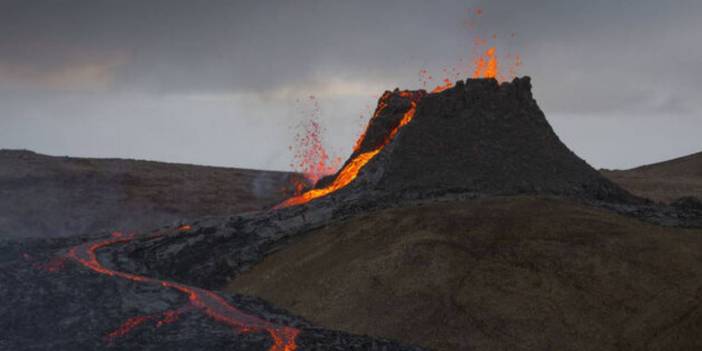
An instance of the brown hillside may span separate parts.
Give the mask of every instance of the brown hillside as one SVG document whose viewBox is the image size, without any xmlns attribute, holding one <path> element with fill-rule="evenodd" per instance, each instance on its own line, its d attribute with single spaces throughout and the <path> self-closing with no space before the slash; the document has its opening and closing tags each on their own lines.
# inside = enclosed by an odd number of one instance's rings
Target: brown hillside
<svg viewBox="0 0 702 351">
<path fill-rule="evenodd" d="M 0 150 L 0 238 L 74 235 L 116 230 L 144 230 L 182 220 L 204 216 L 228 215 L 240 212 L 260 209 L 284 200 L 284 190 L 289 184 L 290 173 L 163 163 L 157 162 L 115 159 L 95 159 L 46 156 L 27 151 Z"/>
<path fill-rule="evenodd" d="M 627 190 L 637 195 L 654 200 L 668 203 L 684 196 L 694 196 L 702 199 L 702 152 L 667 161 L 639 167 L 628 170 L 603 170 L 602 173 L 611 180 Z"/>
<path fill-rule="evenodd" d="M 663 228 L 601 210 L 548 198 L 498 198 L 385 210 L 351 219 L 310 233 L 287 248 L 272 255 L 233 282 L 227 290 L 258 296 L 301 315 L 325 327 L 401 340 L 441 350 L 700 350 L 702 344 L 702 231 Z"/>
</svg>

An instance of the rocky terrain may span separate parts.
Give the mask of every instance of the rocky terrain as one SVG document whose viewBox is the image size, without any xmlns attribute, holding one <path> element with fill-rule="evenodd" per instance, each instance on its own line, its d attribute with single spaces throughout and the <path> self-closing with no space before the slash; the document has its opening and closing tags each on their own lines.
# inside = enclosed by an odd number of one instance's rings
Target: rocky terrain
<svg viewBox="0 0 702 351">
<path fill-rule="evenodd" d="M 602 170 L 603 174 L 611 180 L 632 193 L 653 200 L 666 203 L 670 203 L 682 197 L 692 196 L 702 200 L 702 152 L 670 160 L 626 170 Z"/>
<path fill-rule="evenodd" d="M 601 175 L 560 142 L 532 97 L 529 77 L 500 84 L 493 79 L 469 79 L 439 93 L 394 90 L 385 93 L 354 153 L 336 175 L 324 179 L 310 189 L 267 210 L 206 217 L 135 235 L 117 233 L 65 238 L 0 241 L 0 279 L 10 283 L 0 286 L 0 327 L 11 332 L 0 335 L 0 349 L 134 349 L 349 350 L 477 349 L 481 350 L 544 349 L 594 350 L 609 349 L 698 349 L 701 326 L 699 301 L 702 296 L 702 233 L 694 227 L 702 227 L 702 209 L 691 199 L 668 206 L 633 195 Z"/>
<path fill-rule="evenodd" d="M 0 150 L 0 238 L 39 237 L 53 237 L 88 234 L 117 230 L 127 231 L 146 230 L 204 216 L 228 215 L 239 212 L 257 210 L 281 201 L 285 197 L 291 173 L 247 170 L 130 160 L 52 157 L 21 150 Z"/>
<path fill-rule="evenodd" d="M 280 351 L 303 350 L 347 350 L 420 351 L 418 347 L 407 346 L 386 340 L 321 329 L 301 318 L 256 298 L 208 291 L 168 281 L 161 281 L 119 273 L 111 268 L 109 250 L 100 250 L 92 260 L 89 254 L 92 243 L 125 239 L 116 234 L 117 239 L 76 237 L 52 239 L 26 239 L 22 241 L 0 241 L 0 294 L 3 298 L 0 302 L 0 350 L 261 350 Z M 178 235 L 177 229 L 151 233 L 145 236 Z"/>
</svg>

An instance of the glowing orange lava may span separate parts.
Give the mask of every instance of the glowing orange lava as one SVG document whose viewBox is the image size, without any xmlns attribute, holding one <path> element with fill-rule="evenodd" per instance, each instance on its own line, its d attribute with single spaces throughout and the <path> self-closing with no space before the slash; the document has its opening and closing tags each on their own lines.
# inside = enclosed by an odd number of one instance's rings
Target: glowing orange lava
<svg viewBox="0 0 702 351">
<path fill-rule="evenodd" d="M 169 310 L 163 313 L 163 317 L 159 320 L 157 321 L 156 326 L 156 327 L 160 327 L 164 325 L 173 323 L 174 322 L 178 319 L 179 315 L 179 311 L 173 310 Z"/>
<path fill-rule="evenodd" d="M 148 321 L 156 321 L 155 326 L 159 328 L 167 324 L 170 324 L 176 321 L 179 317 L 181 312 L 186 309 L 181 308 L 180 310 L 167 310 L 161 314 L 137 316 L 128 319 L 116 329 L 105 336 L 105 340 L 109 343 L 113 343 L 118 338 L 126 335 L 143 324 Z"/>
<path fill-rule="evenodd" d="M 498 66 L 498 60 L 495 54 L 496 48 L 494 47 L 490 47 L 481 55 L 475 60 L 475 69 L 473 73 L 472 78 L 497 78 L 499 69 Z"/>
<path fill-rule="evenodd" d="M 319 121 L 320 113 L 319 103 L 315 96 L 309 96 L 307 102 L 311 104 L 311 111 L 307 112 L 309 118 L 299 126 L 302 130 L 297 133 L 294 144 L 289 147 L 294 151 L 294 163 L 290 165 L 300 173 L 302 173 L 309 183 L 314 184 L 321 178 L 327 175 L 335 173 L 341 163 L 340 157 L 330 157 L 323 143 L 323 129 Z M 292 178 L 293 185 L 297 195 L 308 185 L 297 178 Z"/>
<path fill-rule="evenodd" d="M 465 64 L 464 60 L 460 59 L 458 64 L 442 69 L 443 73 L 443 77 L 437 85 L 430 91 L 433 93 L 439 93 L 454 86 L 453 81 L 459 80 L 469 76 L 472 78 L 493 78 L 501 82 L 511 80 L 517 76 L 517 71 L 522 64 L 520 55 L 508 52 L 500 55 L 496 44 L 498 39 L 498 34 L 493 34 L 487 37 L 479 35 L 475 35 L 472 40 L 472 45 L 471 58 L 469 64 Z M 477 8 L 468 11 L 470 17 L 464 22 L 466 27 L 472 32 L 477 29 L 478 18 L 484 14 L 483 9 Z M 425 89 L 429 82 L 434 82 L 434 76 L 426 69 L 419 70 L 419 81 Z M 509 38 L 516 38 L 516 33 L 511 33 Z"/>
<path fill-rule="evenodd" d="M 181 284 L 114 270 L 107 268 L 100 263 L 96 255 L 97 250 L 114 245 L 126 243 L 137 238 L 136 234 L 126 235 L 117 232 L 112 234 L 112 238 L 85 243 L 71 248 L 66 256 L 87 268 L 101 274 L 141 283 L 150 284 L 156 284 L 182 292 L 189 297 L 190 304 L 217 322 L 224 324 L 241 333 L 266 332 L 270 335 L 274 342 L 268 351 L 294 351 L 297 347 L 295 340 L 299 333 L 299 329 L 283 326 L 275 325 L 256 316 L 245 313 L 230 304 L 222 297 L 210 291 Z M 115 330 L 105 337 L 110 341 L 117 337 L 125 335 L 145 322 L 154 318 L 147 316 L 137 316 L 129 319 Z M 172 322 L 177 318 L 177 311 L 166 311 L 163 319 L 157 322 L 157 326 Z M 153 238 L 165 235 L 158 233 L 147 237 Z"/>
<path fill-rule="evenodd" d="M 378 117 L 383 110 L 388 107 L 387 100 L 392 93 L 386 91 L 379 100 L 378 105 L 370 120 L 372 120 Z M 357 140 L 352 151 L 356 152 L 359 150 L 365 138 L 367 129 L 368 129 L 368 124 Z"/>
<path fill-rule="evenodd" d="M 300 195 L 292 197 L 273 208 L 283 208 L 291 206 L 303 204 L 334 192 L 350 184 L 357 176 L 361 169 L 389 143 L 393 140 L 400 128 L 408 124 L 415 115 L 416 107 L 416 102 L 414 96 L 409 91 L 402 91 L 400 95 L 411 99 L 411 104 L 409 109 L 404 114 L 400 122 L 388 135 L 382 145 L 371 151 L 359 154 L 346 164 L 338 174 L 332 183 L 326 187 L 310 190 Z M 376 118 L 387 105 L 386 101 L 389 97 L 391 93 L 386 93 L 380 98 L 379 107 L 373 117 Z M 359 139 L 356 145 L 356 151 L 360 146 L 363 139 Z"/>
<path fill-rule="evenodd" d="M 149 316 L 135 316 L 137 317 L 132 317 L 128 319 L 121 325 L 115 330 L 107 335 L 106 336 L 107 341 L 111 342 L 115 339 L 126 335 L 134 329 L 149 320 Z"/>
<path fill-rule="evenodd" d="M 473 78 L 492 78 L 500 81 L 504 81 L 514 78 L 517 74 L 516 70 L 521 66 L 521 58 L 518 54 L 513 57 L 508 53 L 505 57 L 507 61 L 513 59 L 506 76 L 502 73 L 497 51 L 497 46 L 492 42 L 498 39 L 497 34 L 492 34 L 488 40 L 476 35 L 473 44 L 474 58 L 469 65 L 463 64 L 459 66 L 443 70 L 447 77 L 432 89 L 430 93 L 440 93 L 455 86 L 451 79 L 457 80 L 469 75 Z M 410 92 L 404 91 L 399 95 L 411 98 L 411 105 L 401 121 L 387 136 L 382 145 L 371 151 L 359 154 L 349 161 L 337 175 L 332 184 L 322 188 L 313 189 L 288 199 L 273 208 L 283 208 L 306 203 L 334 192 L 350 184 L 357 176 L 361 169 L 389 143 L 394 139 L 399 130 L 410 122 L 414 116 L 419 99 L 414 98 Z M 388 93 L 387 91 L 379 101 L 377 109 L 370 120 L 373 121 L 387 106 Z M 425 69 L 420 69 L 418 78 L 424 87 L 435 78 Z M 359 151 L 365 139 L 368 128 L 357 139 L 353 150 L 356 155 Z M 483 9 L 476 9 L 472 12 L 477 18 L 483 15 Z M 471 30 L 477 26 L 473 20 L 466 22 Z M 511 37 L 517 36 L 512 32 Z"/>
<path fill-rule="evenodd" d="M 351 183 L 356 178 L 362 167 L 382 149 L 382 147 L 372 151 L 360 154 L 348 163 L 339 173 L 331 185 L 322 188 L 310 190 L 300 195 L 292 197 L 275 207 L 276 208 L 282 208 L 306 203 L 314 199 L 324 196 L 340 189 Z"/>
<path fill-rule="evenodd" d="M 444 84 L 436 86 L 431 92 L 434 93 L 438 93 L 453 87 L 454 84 L 447 78 L 446 78 L 443 80 Z"/>
</svg>

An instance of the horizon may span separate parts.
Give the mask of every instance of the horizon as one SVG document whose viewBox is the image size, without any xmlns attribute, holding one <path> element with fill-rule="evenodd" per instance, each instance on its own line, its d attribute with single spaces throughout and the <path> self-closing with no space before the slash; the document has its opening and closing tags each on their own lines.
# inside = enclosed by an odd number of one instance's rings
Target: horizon
<svg viewBox="0 0 702 351">
<path fill-rule="evenodd" d="M 54 156 L 136 159 L 221 167 L 289 171 L 299 125 L 312 117 L 319 119 L 327 151 L 345 160 L 384 90 L 422 88 L 422 69 L 438 76 L 476 56 L 471 47 L 476 36 L 494 37 L 500 54 L 518 53 L 524 62 L 517 75 L 533 78 L 534 96 L 563 143 L 595 168 L 626 169 L 702 152 L 698 130 L 702 130 L 702 93 L 695 89 L 702 49 L 687 40 L 702 29 L 697 17 L 702 13 L 702 3 L 686 0 L 671 4 L 648 1 L 569 3 L 550 1 L 526 4 L 516 1 L 375 2 L 350 4 L 310 1 L 293 4 L 238 4 L 222 1 L 200 4 L 182 1 L 128 2 L 117 5 L 108 1 L 73 1 L 69 3 L 7 1 L 0 12 L 0 101 L 3 106 L 0 133 L 0 149 L 23 149 Z M 314 95 L 319 105 L 313 106 L 304 99 Z"/>
</svg>

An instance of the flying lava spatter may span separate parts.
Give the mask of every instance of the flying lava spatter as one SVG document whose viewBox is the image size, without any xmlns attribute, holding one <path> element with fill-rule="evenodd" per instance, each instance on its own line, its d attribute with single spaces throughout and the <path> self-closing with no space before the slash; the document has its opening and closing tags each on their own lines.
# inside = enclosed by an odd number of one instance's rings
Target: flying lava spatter
<svg viewBox="0 0 702 351">
<path fill-rule="evenodd" d="M 396 135 L 400 128 L 409 123 L 414 116 L 419 96 L 408 91 L 402 91 L 400 95 L 410 99 L 411 103 L 409 109 L 405 112 L 401 121 L 387 136 L 382 145 L 371 151 L 365 152 L 358 155 L 351 160 L 340 170 L 331 184 L 325 187 L 313 189 L 307 191 L 299 195 L 289 198 L 274 208 L 283 208 L 306 203 L 314 199 L 322 197 L 338 190 L 350 184 L 357 176 L 361 169 L 387 145 Z M 390 95 L 384 94 L 379 103 L 379 107 L 373 117 L 377 117 L 382 110 L 387 104 L 386 100 Z M 357 150 L 360 146 L 364 136 L 362 135 L 356 145 Z"/>
<path fill-rule="evenodd" d="M 290 327 L 277 325 L 242 311 L 233 306 L 222 297 L 214 292 L 182 284 L 109 269 L 100 263 L 97 257 L 97 251 L 110 246 L 127 243 L 138 238 L 135 234 L 125 235 L 115 232 L 111 238 L 85 243 L 71 248 L 67 253 L 66 257 L 95 272 L 106 275 L 140 283 L 157 285 L 176 290 L 188 296 L 189 302 L 192 306 L 217 322 L 226 325 L 240 333 L 251 333 L 264 332 L 269 334 L 273 340 L 273 344 L 268 351 L 294 351 L 297 347 L 295 340 L 299 333 L 298 329 Z M 105 337 L 110 341 L 118 337 L 125 335 L 135 328 L 152 318 L 148 316 L 137 316 L 129 319 Z M 163 319 L 157 321 L 156 327 L 175 321 L 178 311 L 165 311 Z M 182 226 L 178 228 L 181 233 L 191 230 L 192 226 Z M 142 238 L 155 238 L 165 235 L 165 233 L 158 233 Z"/>
<path fill-rule="evenodd" d="M 298 126 L 302 130 L 297 133 L 295 137 L 295 143 L 290 146 L 290 150 L 294 152 L 294 161 L 290 166 L 304 176 L 308 183 L 314 184 L 321 178 L 327 175 L 335 173 L 342 161 L 340 157 L 332 157 L 324 146 L 323 137 L 323 128 L 319 120 L 321 112 L 318 99 L 312 95 L 304 99 L 304 102 L 311 105 L 310 108 L 306 108 L 304 112 L 309 118 Z M 297 195 L 301 193 L 306 184 L 298 179 L 293 177 L 292 181 Z"/>
<path fill-rule="evenodd" d="M 335 192 L 351 183 L 357 176 L 361 169 L 389 143 L 394 139 L 399 130 L 411 121 L 414 116 L 417 105 L 422 98 L 408 91 L 404 91 L 399 94 L 404 97 L 410 98 L 411 105 L 400 122 L 388 135 L 382 145 L 370 151 L 358 154 L 352 159 L 339 171 L 331 184 L 320 188 L 315 188 L 296 195 L 275 206 L 274 209 L 283 208 L 303 204 Z M 468 74 L 473 78 L 492 78 L 502 81 L 514 78 L 516 71 L 521 65 L 521 57 L 517 55 L 506 57 L 513 59 L 513 63 L 509 66 L 507 78 L 502 74 L 497 53 L 496 45 L 489 46 L 488 41 L 479 36 L 473 41 L 475 57 L 469 67 L 455 68 L 443 71 L 449 76 L 442 79 L 440 83 L 432 89 L 430 93 L 439 93 L 455 86 L 451 79 L 458 80 Z M 387 106 L 388 92 L 379 99 L 378 106 L 371 119 L 377 118 Z M 421 84 L 425 86 L 428 81 L 433 81 L 433 77 L 425 68 L 419 71 Z M 353 150 L 357 153 L 365 138 L 368 126 L 357 140 Z M 476 9 L 473 13 L 477 16 L 483 16 L 483 9 Z M 498 35 L 492 34 L 491 39 L 496 40 Z M 469 28 L 476 26 L 471 21 Z M 465 68 L 469 68 L 469 72 L 464 72 Z"/>
<path fill-rule="evenodd" d="M 174 282 L 109 269 L 100 263 L 97 257 L 97 251 L 115 245 L 124 244 L 139 238 L 156 238 L 167 234 L 158 233 L 147 236 L 125 235 L 115 232 L 111 238 L 81 244 L 71 248 L 65 257 L 97 273 L 145 284 L 152 284 L 175 290 L 187 295 L 190 305 L 217 322 L 228 326 L 239 333 L 249 333 L 266 332 L 272 337 L 273 344 L 268 351 L 293 351 L 297 349 L 296 339 L 300 332 L 297 328 L 279 325 L 267 321 L 238 309 L 214 292 Z M 362 133 L 355 144 L 354 152 L 358 154 L 339 171 L 332 183 L 325 187 L 312 189 L 290 198 L 274 208 L 282 208 L 303 204 L 334 192 L 347 186 L 356 178 L 365 165 L 396 137 L 401 128 L 409 124 L 415 114 L 417 106 L 423 95 L 401 90 L 399 95 L 410 100 L 410 105 L 400 121 L 387 135 L 381 145 L 367 152 L 358 153 L 364 140 L 368 129 Z M 325 174 L 335 169 L 322 145 L 320 137 L 321 129 L 318 123 L 312 123 L 303 144 L 306 148 L 296 156 L 302 160 L 299 164 L 306 176 L 315 181 Z M 495 46 L 491 46 L 479 53 L 472 63 L 472 78 L 494 78 L 500 80 L 507 80 L 501 73 Z M 156 327 L 175 322 L 183 309 L 163 311 L 161 319 L 154 316 L 136 316 L 130 318 L 105 337 L 109 342 L 128 333 L 150 320 L 155 321 Z M 439 93 L 454 86 L 451 78 L 459 79 L 463 76 L 460 69 L 451 69 L 451 73 L 445 70 L 449 77 L 443 79 L 430 93 Z M 377 118 L 388 105 L 387 101 L 392 94 L 386 93 L 379 99 L 378 106 L 371 119 Z M 41 267 L 51 272 L 55 272 L 63 267 L 64 261 L 60 259 Z M 510 78 L 516 75 L 516 70 L 521 64 L 521 58 L 515 54 L 514 64 L 510 66 L 508 74 Z M 424 85 L 434 78 L 424 69 L 419 72 Z M 477 49 L 487 45 L 487 41 L 477 37 L 474 44 Z M 190 225 L 184 225 L 177 228 L 178 232 L 187 232 L 193 229 Z M 479 17 L 484 13 L 478 8 L 474 14 Z M 318 112 L 318 106 L 314 97 L 310 97 L 315 105 L 315 111 Z"/>
</svg>

